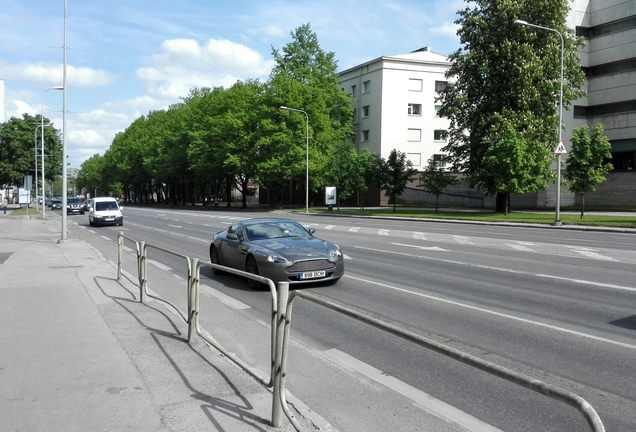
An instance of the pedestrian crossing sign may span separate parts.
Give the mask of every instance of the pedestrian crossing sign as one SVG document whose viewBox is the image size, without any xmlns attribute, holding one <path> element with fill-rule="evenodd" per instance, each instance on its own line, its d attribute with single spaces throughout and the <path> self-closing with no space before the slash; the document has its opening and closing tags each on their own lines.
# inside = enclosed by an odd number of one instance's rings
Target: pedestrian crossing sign
<svg viewBox="0 0 636 432">
<path fill-rule="evenodd" d="M 554 151 L 554 154 L 568 154 L 568 152 L 562 140 L 560 140 Z"/>
</svg>

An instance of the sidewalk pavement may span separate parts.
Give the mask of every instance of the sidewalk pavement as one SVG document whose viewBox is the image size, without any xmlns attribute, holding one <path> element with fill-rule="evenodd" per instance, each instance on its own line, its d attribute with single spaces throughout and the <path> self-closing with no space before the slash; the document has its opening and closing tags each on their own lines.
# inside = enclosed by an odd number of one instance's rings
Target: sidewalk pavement
<svg viewBox="0 0 636 432">
<path fill-rule="evenodd" d="M 3 431 L 197 431 L 208 430 L 231 431 L 290 431 L 295 429 L 285 417 L 281 428 L 271 428 L 272 394 L 229 360 L 210 348 L 199 338 L 191 345 L 187 344 L 187 325 L 157 302 L 138 303 L 138 288 L 126 280 L 116 281 L 116 268 L 91 246 L 77 239 L 59 242 L 60 226 L 57 220 L 10 215 L 0 213 L 0 394 L 0 417 Z"/>
</svg>

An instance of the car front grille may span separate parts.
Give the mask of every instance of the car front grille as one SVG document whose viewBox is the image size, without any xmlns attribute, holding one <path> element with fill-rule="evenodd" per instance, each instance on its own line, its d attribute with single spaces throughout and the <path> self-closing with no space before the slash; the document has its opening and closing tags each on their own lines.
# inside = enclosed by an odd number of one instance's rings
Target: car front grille
<svg viewBox="0 0 636 432">
<path fill-rule="evenodd" d="M 309 260 L 299 261 L 290 266 L 286 268 L 286 271 L 290 273 L 297 272 L 301 272 L 321 270 L 326 270 L 334 268 L 336 264 L 328 260 L 324 259 L 320 259 L 318 260 Z"/>
</svg>

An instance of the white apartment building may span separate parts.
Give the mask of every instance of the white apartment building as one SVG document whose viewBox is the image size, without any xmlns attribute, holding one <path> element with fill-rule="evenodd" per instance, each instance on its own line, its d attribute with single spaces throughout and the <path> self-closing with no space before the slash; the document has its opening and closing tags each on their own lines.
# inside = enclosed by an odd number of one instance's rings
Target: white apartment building
<svg viewBox="0 0 636 432">
<path fill-rule="evenodd" d="M 446 79 L 444 75 L 450 64 L 445 56 L 434 53 L 427 46 L 411 53 L 380 57 L 340 73 L 341 87 L 355 98 L 355 117 L 354 124 L 356 128 L 355 146 L 358 151 L 362 148 L 366 148 L 386 159 L 393 149 L 405 152 L 415 168 L 421 170 L 426 166 L 429 158 L 441 153 L 440 149 L 446 144 L 442 137 L 441 132 L 449 127 L 449 120 L 436 116 L 437 108 L 435 101 L 436 90 L 445 85 Z"/>
<path fill-rule="evenodd" d="M 586 193 L 586 204 L 591 205 L 636 205 L 636 0 L 573 0 L 567 24 L 580 36 L 585 37 L 586 45 L 579 51 L 581 66 L 586 75 L 584 87 L 588 97 L 573 102 L 569 110 L 563 110 L 564 130 L 562 134 L 564 142 L 569 149 L 573 129 L 587 124 L 592 131 L 595 124 L 601 123 L 610 142 L 615 170 L 608 176 L 608 180 L 597 187 L 597 193 Z M 356 149 L 367 148 L 386 159 L 393 148 L 407 154 L 416 169 L 422 170 L 427 164 L 429 158 L 440 153 L 446 143 L 441 138 L 441 132 L 449 127 L 448 120 L 436 116 L 435 98 L 437 89 L 446 84 L 445 72 L 450 65 L 446 56 L 434 53 L 427 47 L 407 54 L 380 57 L 340 73 L 341 87 L 355 98 Z M 548 190 L 513 198 L 513 206 L 521 207 L 554 208 L 556 204 L 556 185 L 551 185 Z M 565 187 L 561 187 L 561 206 L 575 205 L 577 198 Z M 484 206 L 493 205 L 492 201 L 484 200 Z"/>
</svg>

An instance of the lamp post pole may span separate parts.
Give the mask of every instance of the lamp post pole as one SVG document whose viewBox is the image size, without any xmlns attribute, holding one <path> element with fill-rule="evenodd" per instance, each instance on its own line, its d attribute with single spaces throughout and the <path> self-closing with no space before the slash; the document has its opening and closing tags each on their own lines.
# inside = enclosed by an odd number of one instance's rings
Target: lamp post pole
<svg viewBox="0 0 636 432">
<path fill-rule="evenodd" d="M 280 109 L 288 110 L 293 111 L 300 112 L 304 114 L 306 118 L 306 212 L 304 213 L 309 214 L 308 208 L 309 198 L 309 137 L 308 132 L 309 118 L 307 112 L 299 109 L 291 108 L 285 106 L 281 106 Z"/>
<path fill-rule="evenodd" d="M 532 24 L 522 20 L 516 19 L 513 24 L 538 28 L 543 30 L 555 32 L 559 35 L 561 44 L 560 67 L 560 85 L 559 108 L 558 116 L 559 120 L 558 129 L 558 145 L 560 145 L 562 140 L 562 110 L 563 96 L 564 52 L 564 41 L 562 33 L 555 29 Z M 560 204 L 561 172 L 561 153 L 557 153 L 557 182 L 556 201 L 555 220 L 553 225 L 561 225 L 560 216 Z"/>
<path fill-rule="evenodd" d="M 42 188 L 43 205 L 42 208 L 42 218 L 45 219 L 45 207 L 44 203 L 45 189 L 45 181 L 44 158 L 44 123 L 43 119 L 44 101 L 44 95 L 47 91 L 52 90 L 63 90 L 63 86 L 54 86 L 56 87 L 51 87 L 44 90 L 42 94 L 41 107 L 41 126 L 42 130 L 41 137 L 41 166 Z"/>
</svg>

